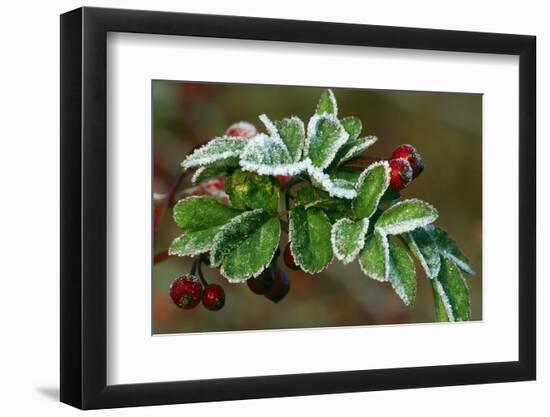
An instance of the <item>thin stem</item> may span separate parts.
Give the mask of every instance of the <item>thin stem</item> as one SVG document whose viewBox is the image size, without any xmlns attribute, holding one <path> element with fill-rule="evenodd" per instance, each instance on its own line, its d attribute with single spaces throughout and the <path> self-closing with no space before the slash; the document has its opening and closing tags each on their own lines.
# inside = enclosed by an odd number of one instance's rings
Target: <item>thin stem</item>
<svg viewBox="0 0 550 417">
<path fill-rule="evenodd" d="M 154 255 L 153 264 L 156 264 L 161 262 L 169 258 L 170 256 L 167 250 L 165 250 L 163 251 L 158 253 Z"/>
<path fill-rule="evenodd" d="M 202 257 L 195 261 L 198 263 L 198 275 L 204 288 L 208 287 L 208 283 L 204 277 L 202 270 Z"/>
</svg>

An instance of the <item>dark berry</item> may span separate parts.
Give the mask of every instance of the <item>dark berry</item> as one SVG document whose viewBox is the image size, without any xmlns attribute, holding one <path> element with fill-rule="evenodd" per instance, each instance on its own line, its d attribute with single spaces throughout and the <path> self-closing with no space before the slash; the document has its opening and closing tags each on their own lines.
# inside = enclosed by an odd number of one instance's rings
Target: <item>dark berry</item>
<svg viewBox="0 0 550 417">
<path fill-rule="evenodd" d="M 203 291 L 199 278 L 191 274 L 187 274 L 174 280 L 170 286 L 170 295 L 175 304 L 182 309 L 190 309 L 196 307 L 200 302 Z"/>
<path fill-rule="evenodd" d="M 407 144 L 403 144 L 396 148 L 393 152 L 391 156 L 392 159 L 396 159 L 401 158 L 407 160 L 411 166 L 413 173 L 413 179 L 417 177 L 424 169 L 424 164 L 423 160 L 421 156 L 412 145 Z"/>
<path fill-rule="evenodd" d="M 412 180 L 413 176 L 413 172 L 411 167 L 409 163 L 404 159 L 400 158 L 398 159 L 393 159 L 389 161 L 390 171 L 390 185 L 393 190 L 397 192 L 403 189 L 409 185 Z"/>
<path fill-rule="evenodd" d="M 226 136 L 237 137 L 249 139 L 256 135 L 257 132 L 255 126 L 247 122 L 239 122 L 233 124 L 228 128 L 226 132 Z"/>
<path fill-rule="evenodd" d="M 258 277 L 251 278 L 246 281 L 249 288 L 253 293 L 261 295 L 265 294 L 270 291 L 273 287 L 275 278 L 274 279 L 274 274 L 271 266 L 263 271 Z"/>
<path fill-rule="evenodd" d="M 222 287 L 216 284 L 209 284 L 204 290 L 202 297 L 202 301 L 205 307 L 209 310 L 213 311 L 220 310 L 224 306 L 225 302 L 225 295 L 224 291 Z"/>
<path fill-rule="evenodd" d="M 288 268 L 295 270 L 299 270 L 300 268 L 295 262 L 294 257 L 291 251 L 290 247 L 290 243 L 286 245 L 283 256 L 285 264 Z"/>
<path fill-rule="evenodd" d="M 287 274 L 280 268 L 276 264 L 272 264 L 271 268 L 273 269 L 274 277 L 274 284 L 271 290 L 263 295 L 267 298 L 275 303 L 279 302 L 288 294 L 290 287 L 290 283 Z"/>
</svg>

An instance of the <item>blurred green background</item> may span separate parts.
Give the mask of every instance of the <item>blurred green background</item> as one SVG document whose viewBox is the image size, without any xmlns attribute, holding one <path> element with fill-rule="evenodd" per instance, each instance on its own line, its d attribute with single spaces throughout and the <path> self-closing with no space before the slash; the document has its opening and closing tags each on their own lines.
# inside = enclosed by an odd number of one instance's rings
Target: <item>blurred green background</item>
<svg viewBox="0 0 550 417">
<path fill-rule="evenodd" d="M 394 148 L 403 143 L 410 143 L 421 153 L 426 166 L 425 171 L 402 193 L 403 197 L 416 197 L 431 203 L 439 210 L 438 225 L 446 229 L 456 240 L 477 273 L 474 277 L 465 276 L 471 290 L 472 320 L 481 320 L 482 311 L 482 96 L 478 94 L 444 93 L 333 88 L 341 117 L 352 115 L 359 117 L 363 123 L 363 134 L 376 135 L 380 140 L 366 152 L 371 156 L 388 158 Z M 215 269 L 205 268 L 207 279 L 222 286 L 226 293 L 226 306 L 218 312 L 208 311 L 201 305 L 194 309 L 185 311 L 175 307 L 169 296 L 169 284 L 178 276 L 189 272 L 192 258 L 171 258 L 154 266 L 152 280 L 152 330 L 153 334 L 166 333 L 243 330 L 434 322 L 434 314 L 431 287 L 420 266 L 416 265 L 418 286 L 416 304 L 411 308 L 404 305 L 388 283 L 379 283 L 362 274 L 357 262 L 345 266 L 335 260 L 326 271 L 314 276 L 302 272 L 287 270 L 291 286 L 289 294 L 278 304 L 251 292 L 245 284 L 229 284 Z M 154 170 L 153 193 L 165 193 L 178 175 L 179 164 L 194 147 L 224 133 L 229 124 L 243 120 L 253 123 L 260 131 L 264 130 L 257 116 L 264 112 L 273 120 L 295 115 L 307 123 L 314 110 L 323 88 L 258 85 L 197 83 L 154 80 L 152 84 Z M 170 210 L 164 217 L 154 245 L 154 254 L 164 250 L 182 231 L 173 223 Z M 181 188 L 190 186 L 188 178 Z"/>
</svg>

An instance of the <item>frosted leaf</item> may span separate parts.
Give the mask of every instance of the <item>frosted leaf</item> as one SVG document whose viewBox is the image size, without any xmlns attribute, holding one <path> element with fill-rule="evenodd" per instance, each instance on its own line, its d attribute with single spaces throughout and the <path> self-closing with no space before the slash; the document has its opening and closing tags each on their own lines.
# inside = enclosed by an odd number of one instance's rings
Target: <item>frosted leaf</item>
<svg viewBox="0 0 550 417">
<path fill-rule="evenodd" d="M 226 130 L 225 136 L 236 137 L 247 139 L 249 139 L 256 135 L 257 133 L 255 126 L 250 123 L 245 121 L 241 121 L 233 124 Z"/>
<path fill-rule="evenodd" d="M 263 134 L 259 134 L 249 141 L 241 154 L 240 164 L 244 171 L 258 172 L 261 175 L 276 175 L 291 176 L 296 175 L 302 172 L 307 168 L 308 162 L 304 161 L 296 163 L 292 162 L 291 158 L 285 145 L 280 137 L 274 137 Z"/>
<path fill-rule="evenodd" d="M 181 256 L 195 256 L 207 252 L 211 249 L 213 238 L 222 226 L 215 226 L 203 230 L 189 231 L 183 234 L 174 240 L 169 247 L 168 254 L 172 256 L 174 255 Z"/>
<path fill-rule="evenodd" d="M 441 268 L 437 278 L 433 279 L 432 283 L 436 305 L 440 302 L 445 310 L 448 321 L 465 321 L 470 319 L 470 299 L 468 286 L 458 267 L 449 259 L 441 257 Z"/>
<path fill-rule="evenodd" d="M 307 135 L 305 143 L 305 156 L 311 160 L 313 166 L 318 167 L 323 169 L 328 167 L 332 162 L 341 146 L 347 141 L 349 136 L 335 116 L 325 114 L 323 115 L 316 115 L 312 116 L 308 124 Z"/>
<path fill-rule="evenodd" d="M 289 152 L 292 161 L 297 162 L 301 159 L 305 144 L 305 128 L 303 122 L 296 115 L 279 121 L 275 121 L 274 123 L 277 129 L 279 135 L 285 144 Z"/>
<path fill-rule="evenodd" d="M 365 241 L 365 236 L 367 232 L 369 224 L 368 219 L 363 219 L 355 222 L 347 218 L 342 218 L 332 225 L 331 240 L 334 253 L 337 259 L 339 259 L 344 265 L 352 262 L 363 248 Z"/>
<path fill-rule="evenodd" d="M 258 276 L 270 263 L 278 246 L 281 231 L 279 220 L 263 210 L 258 209 L 251 211 L 247 211 L 234 218 L 220 229 L 214 238 L 210 255 L 210 262 L 213 267 L 221 265 L 220 273 L 231 282 L 242 282 L 252 277 Z"/>
<path fill-rule="evenodd" d="M 423 201 L 416 199 L 411 199 L 398 202 L 383 212 L 377 221 L 375 226 L 377 230 L 384 234 L 398 234 L 410 231 L 420 227 L 425 226 L 435 221 L 438 216 L 437 210 L 429 204 Z"/>
<path fill-rule="evenodd" d="M 226 205 L 211 197 L 199 196 L 194 196 L 179 201 L 175 206 L 173 210 L 174 220 L 179 227 L 186 230 L 186 233 L 175 239 L 169 247 L 169 255 L 192 256 L 209 251 L 213 238 L 220 228 L 241 212 Z"/>
<path fill-rule="evenodd" d="M 383 282 L 388 281 L 389 263 L 389 245 L 387 237 L 377 232 L 368 235 L 365 241 L 363 250 L 360 252 L 359 259 L 360 267 L 364 274 L 375 280 Z"/>
<path fill-rule="evenodd" d="M 317 184 L 324 190 L 328 192 L 330 196 L 339 198 L 350 199 L 350 200 L 356 197 L 357 193 L 354 188 L 354 184 L 349 181 L 337 178 L 332 178 L 320 169 L 309 164 L 307 170 L 313 181 Z"/>
<path fill-rule="evenodd" d="M 215 164 L 203 166 L 196 170 L 192 178 L 192 183 L 195 185 L 201 182 L 223 176 L 227 173 L 227 167 L 223 165 L 219 166 Z"/>
<path fill-rule="evenodd" d="M 382 196 L 388 187 L 390 179 L 390 168 L 387 161 L 381 161 L 371 165 L 365 170 L 361 174 L 356 184 L 357 196 L 352 203 L 352 207 L 353 213 L 356 218 L 370 218 L 377 208 L 380 202 Z"/>
<path fill-rule="evenodd" d="M 300 161 L 305 143 L 305 130 L 303 122 L 298 117 L 294 116 L 278 121 L 271 121 L 264 113 L 258 117 L 264 124 L 270 136 L 274 138 L 280 138 L 284 144 L 289 154 L 291 163 Z"/>
<path fill-rule="evenodd" d="M 333 258 L 333 254 L 331 240 L 331 224 L 324 211 L 316 207 L 312 207 L 307 209 L 303 206 L 296 206 L 290 211 L 289 218 L 289 234 L 290 246 L 295 262 L 303 270 L 311 274 L 314 274 L 322 271 L 330 264 Z"/>
<path fill-rule="evenodd" d="M 349 135 L 349 141 L 353 141 L 353 140 L 357 139 L 361 132 L 362 128 L 362 124 L 361 120 L 354 116 L 350 116 L 340 120 L 341 124 Z"/>
<path fill-rule="evenodd" d="M 203 146 L 197 149 L 191 154 L 187 156 L 185 160 L 180 165 L 185 168 L 192 168 L 213 163 L 217 161 L 227 160 L 233 163 L 238 163 L 238 158 L 241 152 L 244 148 L 247 142 L 243 139 L 227 136 L 222 137 L 218 137 L 211 140 Z"/>
<path fill-rule="evenodd" d="M 204 230 L 213 226 L 222 225 L 226 223 L 231 219 L 241 213 L 241 211 L 228 206 L 211 197 L 201 196 L 193 196 L 188 198 L 180 200 L 173 208 L 173 217 L 176 224 L 181 228 L 190 231 Z"/>
<path fill-rule="evenodd" d="M 363 153 L 367 149 L 377 142 L 378 138 L 375 136 L 365 136 L 367 137 L 359 138 L 354 140 L 350 140 L 343 145 L 338 152 L 335 158 L 335 165 L 339 166 L 345 162 Z"/>
<path fill-rule="evenodd" d="M 337 102 L 333 92 L 329 88 L 322 93 L 316 109 L 316 114 L 321 115 L 325 114 L 329 114 L 337 116 L 338 112 Z"/>
<path fill-rule="evenodd" d="M 440 266 L 441 266 L 439 249 L 429 233 L 428 233 L 425 228 L 420 227 L 404 235 L 410 249 L 420 262 L 428 278 L 433 279 L 439 274 Z"/>
<path fill-rule="evenodd" d="M 429 225 L 425 227 L 426 231 L 430 234 L 437 245 L 441 254 L 445 257 L 451 260 L 463 271 L 471 275 L 475 275 L 475 271 L 470 267 L 468 258 L 464 256 L 458 247 L 456 241 L 449 236 L 445 230 L 433 225 Z"/>
<path fill-rule="evenodd" d="M 388 276 L 394 290 L 406 305 L 410 306 L 414 303 L 416 295 L 416 273 L 413 260 L 404 249 L 390 241 L 389 242 L 389 269 Z"/>
</svg>

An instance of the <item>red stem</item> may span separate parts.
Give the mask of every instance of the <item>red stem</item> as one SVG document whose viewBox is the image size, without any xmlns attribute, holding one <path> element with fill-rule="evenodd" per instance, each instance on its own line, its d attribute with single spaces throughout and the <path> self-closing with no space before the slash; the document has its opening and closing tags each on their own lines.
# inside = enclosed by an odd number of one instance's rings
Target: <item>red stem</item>
<svg viewBox="0 0 550 417">
<path fill-rule="evenodd" d="M 164 251 L 163 251 L 154 255 L 153 264 L 156 264 L 161 262 L 169 258 L 170 256 L 167 250 L 166 250 Z"/>
</svg>

